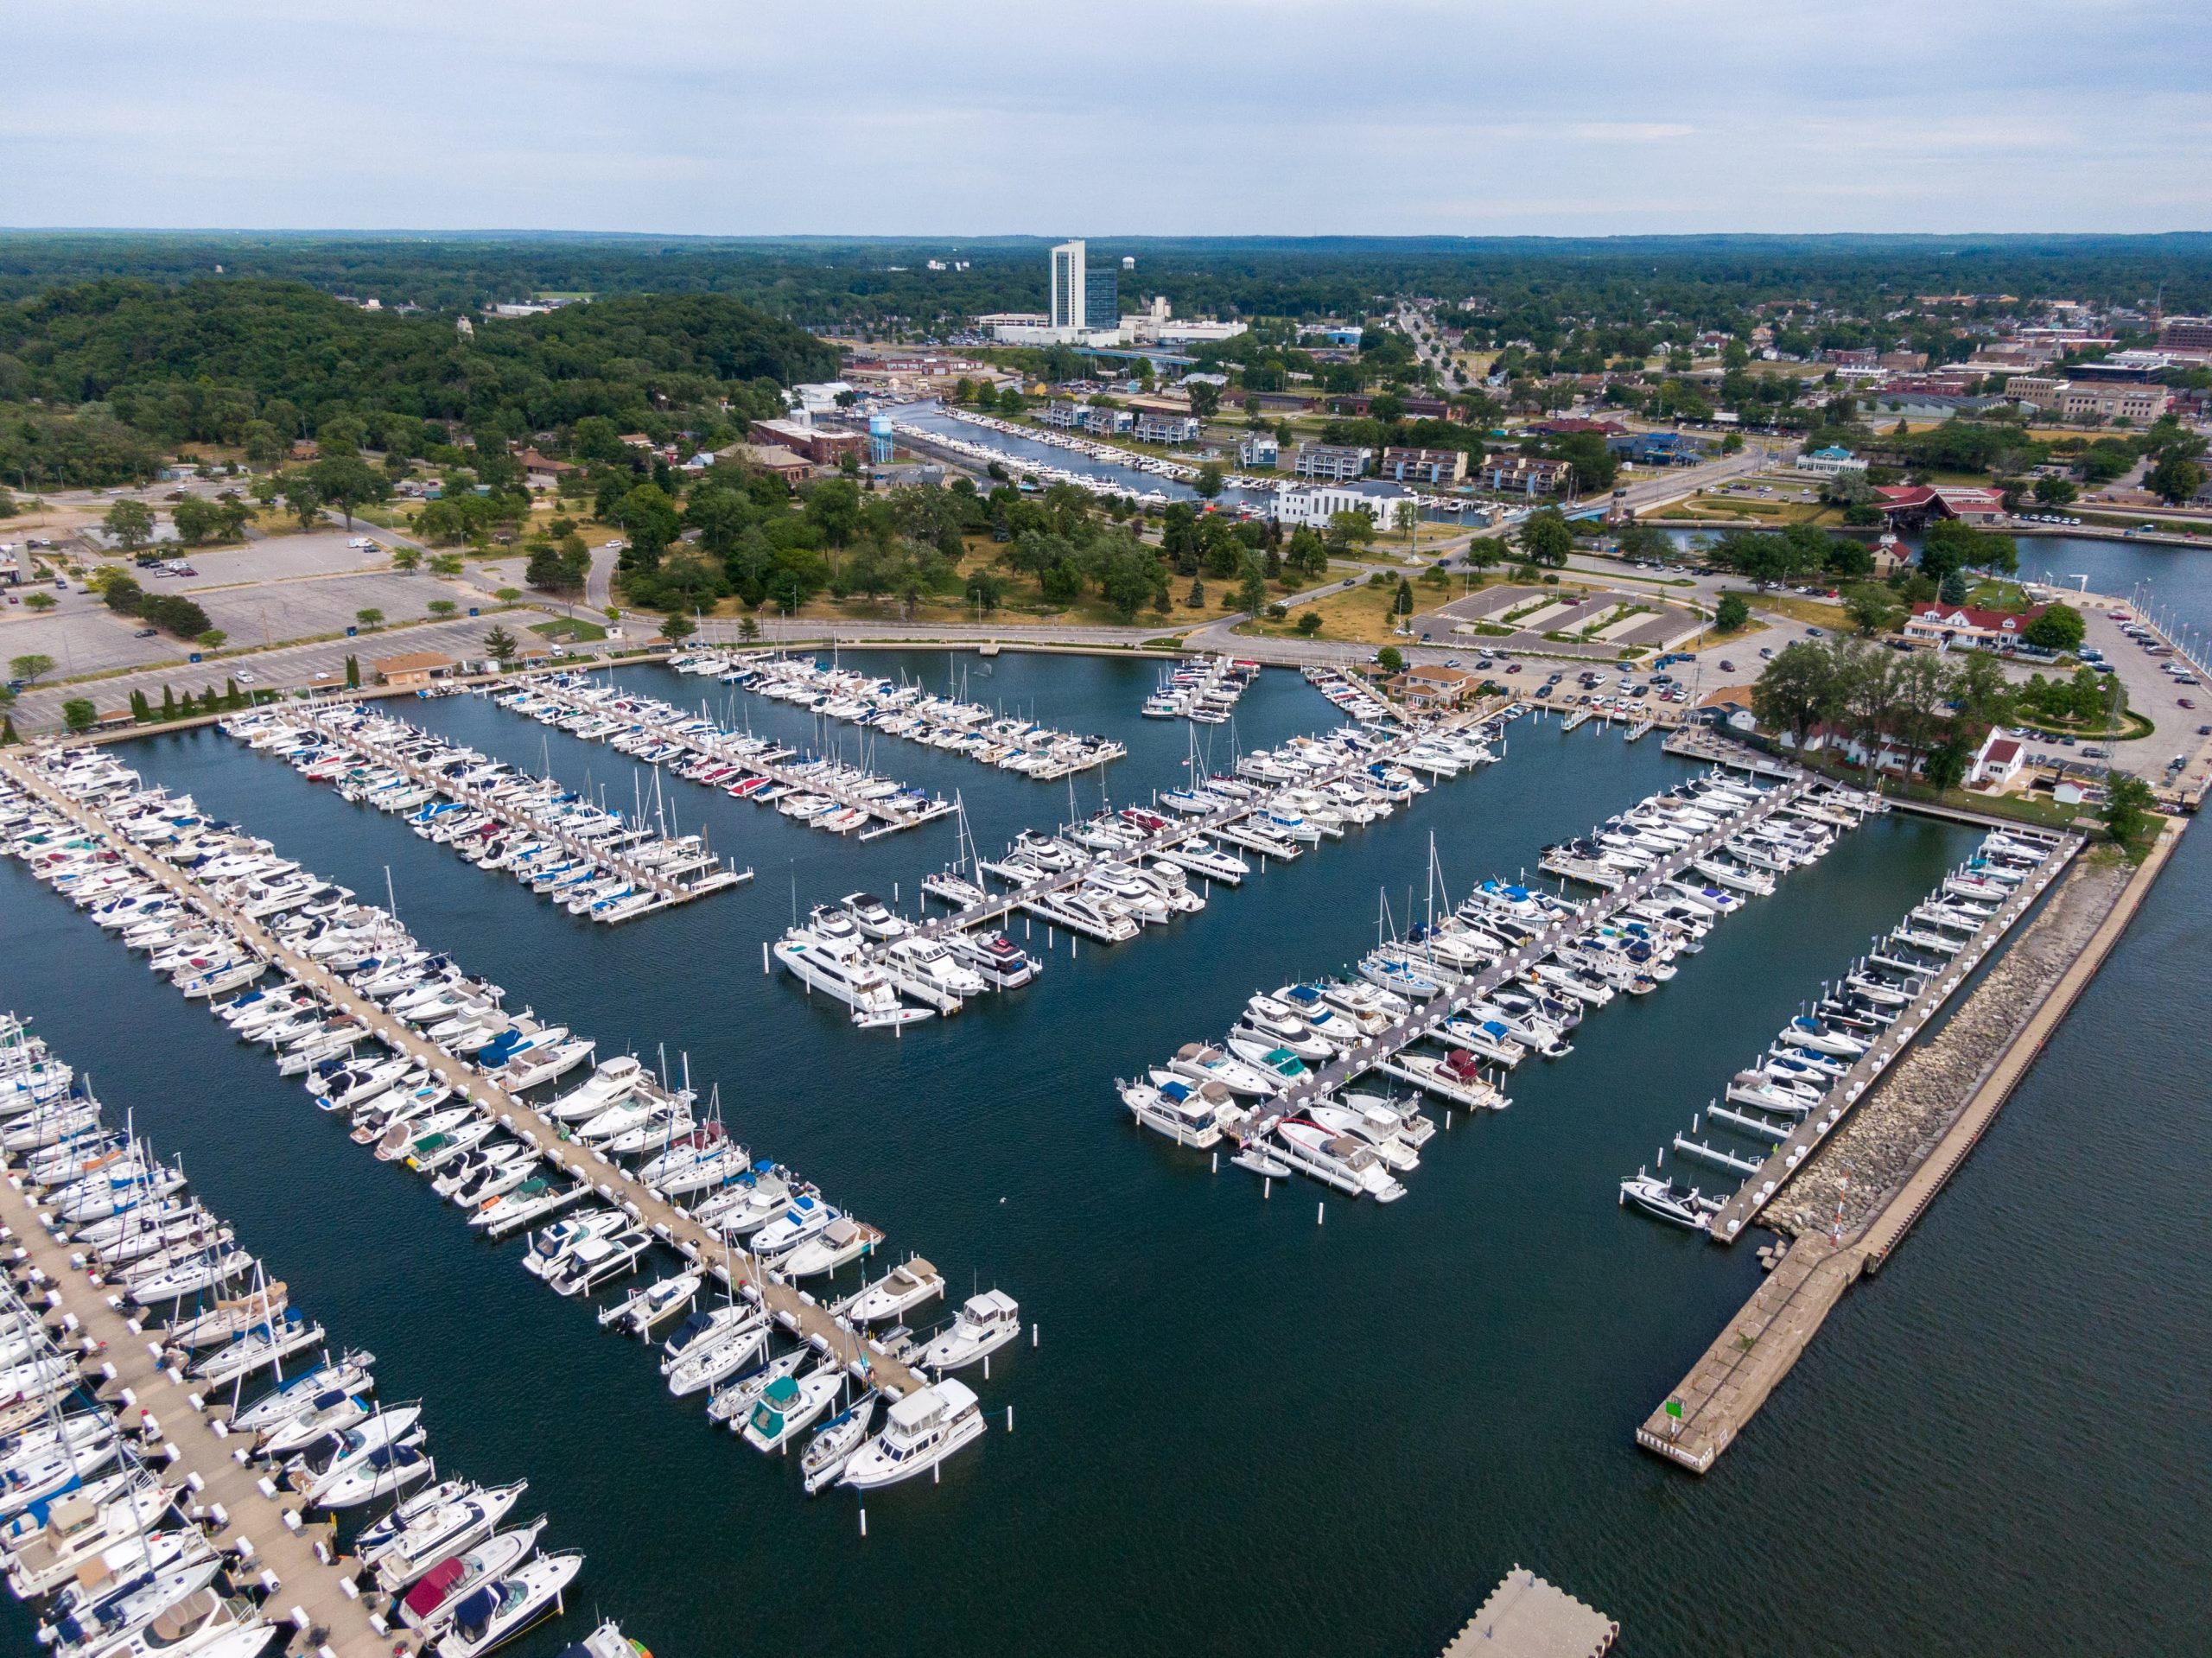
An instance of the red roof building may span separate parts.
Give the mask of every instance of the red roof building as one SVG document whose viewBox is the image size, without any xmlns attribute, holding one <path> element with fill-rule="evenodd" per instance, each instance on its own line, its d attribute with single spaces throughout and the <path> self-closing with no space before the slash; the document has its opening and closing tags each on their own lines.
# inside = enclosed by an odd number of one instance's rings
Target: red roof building
<svg viewBox="0 0 2212 1658">
<path fill-rule="evenodd" d="M 2010 648 L 2048 607 L 2037 606 L 2020 613 L 1929 602 L 1913 607 L 1902 631 L 1908 638 L 1929 645 L 1976 645 Z"/>
</svg>

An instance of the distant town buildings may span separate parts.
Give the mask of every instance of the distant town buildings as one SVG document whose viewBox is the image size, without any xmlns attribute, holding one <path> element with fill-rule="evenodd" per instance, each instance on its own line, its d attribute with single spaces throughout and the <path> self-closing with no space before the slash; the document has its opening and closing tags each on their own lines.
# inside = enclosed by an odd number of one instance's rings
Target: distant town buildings
<svg viewBox="0 0 2212 1658">
<path fill-rule="evenodd" d="M 1034 346 L 1070 345 L 1109 349 L 1139 346 L 1170 346 L 1229 339 L 1247 331 L 1243 322 L 1174 319 L 1167 299 L 1156 295 L 1144 309 L 1125 319 L 1120 313 L 1118 275 L 1112 267 L 1091 265 L 1085 241 L 1075 238 L 1050 249 L 1050 310 L 1046 313 L 995 313 L 975 319 L 1002 343 Z M 1121 270 L 1134 270 L 1134 258 L 1123 258 Z"/>
</svg>

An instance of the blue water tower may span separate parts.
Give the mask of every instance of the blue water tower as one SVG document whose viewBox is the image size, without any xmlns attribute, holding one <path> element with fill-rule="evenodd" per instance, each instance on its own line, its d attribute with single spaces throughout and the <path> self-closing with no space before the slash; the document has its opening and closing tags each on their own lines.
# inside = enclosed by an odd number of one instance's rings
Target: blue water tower
<svg viewBox="0 0 2212 1658">
<path fill-rule="evenodd" d="M 894 443 L 891 416 L 887 414 L 875 414 L 869 416 L 870 455 L 872 465 L 887 466 L 892 462 L 894 452 Z"/>
</svg>

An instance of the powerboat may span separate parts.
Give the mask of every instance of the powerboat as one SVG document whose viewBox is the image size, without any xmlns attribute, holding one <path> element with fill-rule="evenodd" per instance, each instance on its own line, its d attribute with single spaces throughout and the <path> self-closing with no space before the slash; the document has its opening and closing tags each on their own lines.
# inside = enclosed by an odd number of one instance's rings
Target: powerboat
<svg viewBox="0 0 2212 1658">
<path fill-rule="evenodd" d="M 887 1411 L 885 1429 L 851 1454 L 839 1477 L 840 1483 L 864 1490 L 898 1483 L 930 1471 L 985 1432 L 977 1396 L 961 1382 L 947 1379 L 921 1388 L 893 1403 Z"/>
<path fill-rule="evenodd" d="M 920 1363 L 940 1375 L 975 1363 L 1018 1337 L 1020 1323 L 1017 1302 L 1005 1293 L 995 1290 L 973 1295 L 963 1305 L 951 1327 L 930 1342 L 921 1354 Z"/>
<path fill-rule="evenodd" d="M 902 1317 L 912 1308 L 944 1294 L 946 1284 L 941 1273 L 924 1258 L 915 1256 L 899 1265 L 876 1281 L 865 1286 L 838 1310 L 855 1324 L 875 1323 Z"/>
</svg>

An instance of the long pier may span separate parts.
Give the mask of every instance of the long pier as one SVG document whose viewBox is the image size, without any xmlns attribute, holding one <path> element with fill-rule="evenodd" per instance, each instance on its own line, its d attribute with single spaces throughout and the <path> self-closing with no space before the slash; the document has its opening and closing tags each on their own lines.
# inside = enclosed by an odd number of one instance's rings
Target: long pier
<svg viewBox="0 0 2212 1658">
<path fill-rule="evenodd" d="M 1577 910 L 1572 916 L 1554 921 L 1534 937 L 1482 971 L 1443 989 L 1381 1033 L 1357 1045 L 1277 1096 L 1268 1107 L 1286 1115 L 1293 1115 L 1389 1060 L 1414 1042 L 1437 1032 L 1445 1021 L 1540 963 L 1565 939 L 1585 931 L 1686 872 L 1694 862 L 1817 787 L 1818 780 L 1802 773 L 1790 781 L 1766 791 L 1751 808 Z"/>
<path fill-rule="evenodd" d="M 683 725 L 657 718 L 651 712 L 662 700 L 611 689 L 593 696 L 541 680 L 512 688 L 571 713 L 627 722 L 696 756 L 734 765 L 770 779 L 792 791 L 819 795 L 867 815 L 875 826 L 861 833 L 862 840 L 921 825 L 952 812 L 952 804 L 939 799 L 916 811 L 902 809 L 823 778 L 731 748 L 741 738 L 714 723 L 713 737 L 687 727 L 696 716 L 683 715 Z M 531 717 L 539 717 L 532 708 L 502 702 L 502 706 Z"/>
<path fill-rule="evenodd" d="M 687 902 L 733 881 L 683 884 L 605 844 L 575 835 L 550 820 L 483 791 L 446 778 L 397 753 L 384 743 L 344 728 L 319 710 L 308 709 L 294 716 L 317 734 L 358 756 L 402 773 L 421 786 L 507 824 L 512 829 L 556 843 L 571 855 L 603 867 L 653 893 L 656 910 Z"/>
<path fill-rule="evenodd" d="M 563 1140 L 558 1125 L 471 1065 L 435 1045 L 319 963 L 288 948 L 258 922 L 215 899 L 186 875 L 117 831 L 103 812 L 73 799 L 12 754 L 0 753 L 0 773 L 105 842 L 140 871 L 226 927 L 257 955 L 308 988 L 334 1009 L 351 1015 L 394 1052 L 406 1055 L 501 1127 L 535 1147 L 550 1164 L 582 1179 L 696 1266 L 759 1304 L 790 1332 L 826 1354 L 855 1354 L 848 1366 L 890 1395 L 901 1395 L 923 1384 L 916 1373 L 872 1341 L 858 1337 L 811 1296 L 763 1271 L 752 1258 L 617 1165 Z"/>
<path fill-rule="evenodd" d="M 158 1432 L 144 1451 L 153 1467 L 169 1458 L 163 1483 L 187 1513 L 212 1528 L 219 1548 L 239 1559 L 233 1570 L 241 1581 L 255 1581 L 263 1571 L 274 1579 L 264 1611 L 271 1620 L 321 1631 L 319 1650 L 335 1658 L 389 1658 L 396 1645 L 410 1651 L 419 1643 L 410 1633 L 388 1634 L 371 1623 L 371 1607 L 353 1588 L 359 1563 L 334 1554 L 328 1524 L 301 1525 L 302 1496 L 276 1487 L 274 1496 L 263 1490 L 259 1472 L 233 1458 L 238 1445 L 220 1433 L 182 1373 L 162 1367 L 162 1344 L 127 1317 L 114 1290 L 92 1283 L 81 1253 L 72 1255 L 12 1173 L 0 1185 L 0 1242 L 13 1257 L 12 1272 L 26 1286 L 26 1299 L 47 1299 L 48 1320 L 73 1319 L 73 1340 L 96 1344 L 84 1361 L 101 1401 L 121 1409 L 118 1430 Z"/>
<path fill-rule="evenodd" d="M 1917 996 L 1828 1089 L 1817 1107 L 1805 1115 L 1712 1218 L 1708 1235 L 1716 1244 L 1731 1245 L 1780 1190 L 1791 1173 L 1821 1144 L 1880 1076 L 1907 1051 L 1912 1040 L 2070 863 L 2086 842 L 2074 834 L 2051 842 L 2052 849 L 2031 876 L 2019 883 L 1955 956 L 1932 975 Z"/>
</svg>

